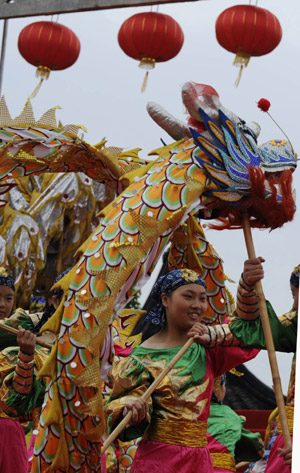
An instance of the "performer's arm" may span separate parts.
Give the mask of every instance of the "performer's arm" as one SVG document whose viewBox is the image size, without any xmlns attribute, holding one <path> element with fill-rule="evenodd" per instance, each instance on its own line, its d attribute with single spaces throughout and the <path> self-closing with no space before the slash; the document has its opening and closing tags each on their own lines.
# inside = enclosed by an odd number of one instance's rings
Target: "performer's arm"
<svg viewBox="0 0 300 473">
<path fill-rule="evenodd" d="M 14 375 L 12 383 L 13 389 L 19 394 L 29 394 L 32 388 L 33 379 L 34 373 L 34 357 L 36 341 L 36 337 L 31 331 L 25 330 L 20 326 L 19 327 L 17 338 L 17 342 L 20 348 L 17 364 Z"/>
<path fill-rule="evenodd" d="M 42 350 L 35 350 L 35 335 L 30 332 L 19 327 L 17 338 L 21 350 L 14 347 L 5 349 L 1 353 L 1 363 L 5 367 L 3 381 L 1 388 L 1 406 L 4 412 L 11 417 L 17 417 L 31 415 L 34 409 L 39 408 L 42 404 L 44 396 L 44 383 L 43 379 L 37 380 L 37 372 L 45 361 L 47 357 L 47 353 Z"/>
<path fill-rule="evenodd" d="M 250 260 L 246 260 L 244 264 L 244 269 L 240 279 L 237 294 L 237 300 L 236 309 L 233 314 L 229 318 L 229 323 L 230 327 L 235 319 L 238 318 L 249 321 L 257 319 L 259 316 L 259 311 L 257 298 L 254 287 L 255 283 L 259 281 L 263 278 L 264 274 L 262 263 L 264 259 L 260 257 Z"/>
<path fill-rule="evenodd" d="M 264 260 L 261 256 L 244 262 L 244 270 L 239 284 L 237 296 L 237 308 L 229 318 L 229 326 L 231 331 L 237 338 L 243 342 L 246 347 L 266 348 L 265 339 L 262 327 L 257 300 L 254 288 L 254 284 L 263 278 L 264 274 L 262 264 Z M 283 324 L 277 316 L 270 303 L 266 301 L 267 308 L 272 332 L 275 348 L 276 350 L 284 352 L 294 352 L 296 348 L 297 321 L 296 317 L 292 318 L 287 323 Z"/>
</svg>

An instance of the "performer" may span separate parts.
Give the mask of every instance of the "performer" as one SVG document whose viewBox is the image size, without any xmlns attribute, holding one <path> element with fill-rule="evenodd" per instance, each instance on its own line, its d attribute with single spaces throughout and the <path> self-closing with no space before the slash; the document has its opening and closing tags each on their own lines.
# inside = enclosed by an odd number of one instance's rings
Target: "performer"
<svg viewBox="0 0 300 473">
<path fill-rule="evenodd" d="M 108 415 L 108 424 L 112 430 L 130 408 L 132 412 L 132 422 L 120 435 L 121 440 L 128 440 L 144 436 L 138 447 L 132 468 L 135 473 L 170 473 L 176 471 L 183 473 L 213 472 L 212 460 L 207 447 L 207 423 L 214 378 L 237 365 L 256 356 L 258 350 L 249 350 L 238 347 L 226 347 L 206 348 L 201 345 L 202 337 L 208 339 L 200 323 L 207 310 L 207 299 L 205 283 L 197 273 L 188 269 L 177 269 L 159 278 L 152 290 L 152 297 L 159 302 L 148 314 L 148 319 L 161 326 L 161 330 L 132 351 L 129 357 L 115 364 L 112 369 L 112 379 L 113 385 L 111 397 L 106 408 Z M 195 341 L 174 367 L 161 382 L 147 402 L 140 399 L 142 394 L 190 337 L 194 337 Z M 235 342 L 231 336 L 231 343 Z"/>
<path fill-rule="evenodd" d="M 245 261 L 244 266 L 244 270 L 239 284 L 237 297 L 238 301 L 236 310 L 229 322 L 232 332 L 248 347 L 253 347 L 266 348 L 265 341 L 258 309 L 257 300 L 254 289 L 254 283 L 264 278 L 264 273 L 262 264 L 265 260 L 261 257 Z M 277 317 L 270 303 L 266 301 L 274 342 L 275 350 L 285 352 L 294 352 L 290 379 L 287 397 L 286 412 L 291 436 L 293 432 L 295 380 L 297 325 L 300 265 L 293 270 L 290 279 L 290 283 L 293 299 L 293 308 L 281 317 Z M 278 418 L 277 437 L 271 448 L 266 473 L 291 473 L 291 449 L 284 447 L 284 442 L 280 423 Z"/>
<path fill-rule="evenodd" d="M 236 471 L 236 462 L 248 462 L 257 460 L 261 458 L 263 454 L 263 443 L 259 433 L 254 433 L 242 427 L 246 419 L 240 416 L 232 409 L 228 406 L 223 404 L 226 392 L 226 374 L 223 374 L 220 381 L 220 386 L 215 384 L 215 389 L 212 395 L 209 418 L 208 419 L 208 448 L 211 454 L 213 462 L 214 473 L 227 473 Z"/>
<path fill-rule="evenodd" d="M 35 354 L 36 336 L 29 330 L 23 329 L 20 324 L 15 345 L 4 348 L 0 353 L 0 473 L 27 473 L 27 448 L 23 429 L 19 421 L 25 421 L 29 420 L 28 414 L 32 414 L 35 407 L 41 406 L 43 399 L 44 387 L 42 381 L 36 381 L 35 371 L 41 364 L 42 354 Z M 15 291 L 13 279 L 5 268 L 0 268 L 0 318 L 5 321 L 11 314 L 15 301 Z"/>
</svg>

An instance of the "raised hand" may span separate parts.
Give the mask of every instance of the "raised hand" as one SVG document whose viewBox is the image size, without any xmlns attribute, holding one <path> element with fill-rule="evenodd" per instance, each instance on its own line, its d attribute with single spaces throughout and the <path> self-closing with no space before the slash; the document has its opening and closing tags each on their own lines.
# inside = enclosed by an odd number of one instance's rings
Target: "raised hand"
<svg viewBox="0 0 300 473">
<path fill-rule="evenodd" d="M 254 285 L 257 282 L 264 278 L 264 272 L 262 264 L 266 260 L 262 257 L 256 257 L 258 258 L 249 259 L 244 262 L 244 268 L 242 277 L 245 283 L 250 286 Z"/>
<path fill-rule="evenodd" d="M 193 325 L 193 326 L 190 330 L 187 335 L 191 338 L 192 337 L 194 338 L 195 342 L 199 343 L 203 345 L 209 345 L 211 341 L 211 337 L 210 335 L 209 328 L 206 324 L 198 322 Z"/>
<path fill-rule="evenodd" d="M 36 340 L 36 335 L 34 335 L 31 331 L 23 329 L 21 326 L 18 327 L 17 342 L 22 352 L 26 353 L 27 354 L 33 354 L 35 350 Z"/>
</svg>

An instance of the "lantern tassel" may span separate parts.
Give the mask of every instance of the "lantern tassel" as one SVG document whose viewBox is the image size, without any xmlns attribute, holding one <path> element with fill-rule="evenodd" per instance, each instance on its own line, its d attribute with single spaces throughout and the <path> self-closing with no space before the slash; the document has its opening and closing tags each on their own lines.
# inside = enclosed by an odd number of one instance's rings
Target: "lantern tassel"
<svg viewBox="0 0 300 473">
<path fill-rule="evenodd" d="M 146 89 L 147 83 L 148 81 L 149 71 L 146 71 L 142 85 L 141 90 L 141 92 L 144 92 Z"/>
<path fill-rule="evenodd" d="M 38 84 L 28 98 L 28 100 L 32 99 L 36 96 L 40 89 L 44 80 L 44 77 L 42 77 L 39 82 Z"/>
<path fill-rule="evenodd" d="M 239 87 L 238 86 L 240 82 L 244 66 L 246 68 L 250 60 L 251 56 L 248 54 L 240 51 L 240 52 L 237 53 L 234 60 L 233 65 L 240 68 L 238 76 L 234 84 L 235 87 Z"/>
<path fill-rule="evenodd" d="M 239 71 L 237 78 L 234 84 L 235 87 L 238 87 L 239 84 L 242 76 L 243 68 L 245 66 L 241 65 Z"/>
</svg>

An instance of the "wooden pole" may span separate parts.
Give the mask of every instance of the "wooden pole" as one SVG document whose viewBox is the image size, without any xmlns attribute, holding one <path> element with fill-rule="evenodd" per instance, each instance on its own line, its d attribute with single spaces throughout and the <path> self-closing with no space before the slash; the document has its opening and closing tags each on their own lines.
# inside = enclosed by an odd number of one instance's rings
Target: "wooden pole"
<svg viewBox="0 0 300 473">
<path fill-rule="evenodd" d="M 0 322 L 0 329 L 17 336 L 18 332 L 18 330 L 10 326 L 6 325 L 2 322 Z M 45 348 L 52 349 L 52 345 L 44 341 L 38 337 L 37 336 L 36 343 L 39 345 Z"/>
<path fill-rule="evenodd" d="M 283 396 L 280 376 L 276 356 L 270 323 L 261 281 L 258 281 L 255 285 L 255 289 L 258 301 L 259 311 L 263 330 L 266 344 L 272 376 L 274 391 L 279 414 L 279 417 L 282 429 L 284 439 L 285 447 L 291 447 L 291 442 L 285 408 L 285 405 Z M 243 219 L 243 230 L 249 259 L 256 258 L 251 229 L 248 215 L 246 214 Z"/>
<path fill-rule="evenodd" d="M 170 362 L 155 380 L 149 387 L 141 397 L 145 401 L 149 398 L 155 389 L 159 384 L 162 380 L 169 372 L 183 355 L 187 351 L 194 341 L 194 339 L 192 336 L 178 352 Z M 129 422 L 132 416 L 132 411 L 130 410 L 116 428 L 107 438 L 104 443 L 101 450 L 101 454 L 103 454 L 109 446 L 118 436 L 126 426 Z"/>
</svg>

